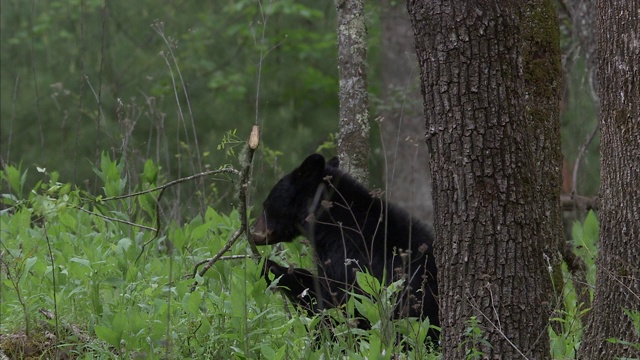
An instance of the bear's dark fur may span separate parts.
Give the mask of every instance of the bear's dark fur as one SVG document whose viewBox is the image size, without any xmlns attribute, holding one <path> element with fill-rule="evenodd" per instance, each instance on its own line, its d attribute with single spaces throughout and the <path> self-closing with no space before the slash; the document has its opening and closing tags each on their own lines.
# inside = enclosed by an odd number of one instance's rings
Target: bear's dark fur
<svg viewBox="0 0 640 360">
<path fill-rule="evenodd" d="M 359 291 L 356 281 L 356 272 L 365 270 L 381 281 L 391 282 L 403 277 L 406 285 L 399 298 L 395 311 L 395 317 L 413 316 L 423 318 L 428 317 L 432 325 L 439 326 L 437 299 L 436 268 L 432 250 L 433 240 L 432 230 L 401 209 L 384 201 L 379 194 L 370 193 L 366 188 L 338 168 L 337 157 L 326 163 L 323 155 L 313 154 L 306 158 L 300 166 L 284 177 L 275 185 L 263 204 L 263 211 L 254 224 L 253 241 L 258 245 L 274 244 L 280 242 L 289 242 L 299 235 L 305 235 L 314 247 L 317 265 L 317 276 L 304 269 L 289 269 L 269 260 L 265 261 L 265 269 L 280 277 L 278 285 L 288 298 L 311 312 L 343 304 L 347 301 L 348 292 Z"/>
</svg>

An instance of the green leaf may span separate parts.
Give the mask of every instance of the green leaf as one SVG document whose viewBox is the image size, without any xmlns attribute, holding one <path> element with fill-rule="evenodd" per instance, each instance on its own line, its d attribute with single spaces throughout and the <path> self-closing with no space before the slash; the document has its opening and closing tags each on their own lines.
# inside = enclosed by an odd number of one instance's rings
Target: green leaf
<svg viewBox="0 0 640 360">
<path fill-rule="evenodd" d="M 91 263 L 89 260 L 75 257 L 72 258 L 68 260 L 70 261 L 84 265 L 90 269 L 91 269 Z"/>
<path fill-rule="evenodd" d="M 182 305 L 184 309 L 194 315 L 198 315 L 200 311 L 199 308 L 202 298 L 202 293 L 197 291 L 190 293 L 186 293 L 182 300 Z"/>
<path fill-rule="evenodd" d="M 116 251 L 121 254 L 125 253 L 129 248 L 132 244 L 132 240 L 129 238 L 124 238 L 120 240 L 119 240 L 117 244 Z"/>
<path fill-rule="evenodd" d="M 358 294 L 351 294 L 354 299 L 354 304 L 359 313 L 363 316 L 372 324 L 376 324 L 380 319 L 379 312 L 377 308 L 373 303 L 370 298 L 366 296 Z"/>
<path fill-rule="evenodd" d="M 24 283 L 24 282 L 28 275 L 32 267 L 36 264 L 37 260 L 37 259 L 36 255 L 25 260 L 24 265 L 24 267 L 21 273 L 20 279 L 20 283 Z"/>
<path fill-rule="evenodd" d="M 597 217 L 593 211 L 589 211 L 583 225 L 583 237 L 585 242 L 589 242 L 593 244 L 597 242 L 599 231 L 599 225 Z"/>
<path fill-rule="evenodd" d="M 117 331 L 111 328 L 105 326 L 97 325 L 94 328 L 97 337 L 118 349 L 120 348 L 120 343 L 121 339 L 122 331 Z"/>
<path fill-rule="evenodd" d="M 22 195 L 22 186 L 26 177 L 27 172 L 25 171 L 21 178 L 20 170 L 12 166 L 5 166 L 3 173 L 4 177 L 9 184 L 13 192 L 19 196 Z"/>
<path fill-rule="evenodd" d="M 143 172 L 145 179 L 149 184 L 153 185 L 157 183 L 159 169 L 151 159 L 148 159 L 145 163 Z"/>
<path fill-rule="evenodd" d="M 76 220 L 73 216 L 66 212 L 63 212 L 59 213 L 59 218 L 60 222 L 64 225 L 70 230 L 74 230 L 77 228 L 77 224 Z"/>
<path fill-rule="evenodd" d="M 358 284 L 364 292 L 370 295 L 375 296 L 379 296 L 381 292 L 381 285 L 378 279 L 370 275 L 363 272 L 358 272 L 356 276 L 357 276 L 357 280 Z"/>
<path fill-rule="evenodd" d="M 205 223 L 205 224 L 200 225 L 194 229 L 191 233 L 191 236 L 193 240 L 197 241 L 203 239 L 209 230 L 210 229 L 210 225 L 209 223 Z"/>
<path fill-rule="evenodd" d="M 262 344 L 260 348 L 261 349 L 261 353 L 265 356 L 266 359 L 274 359 L 276 351 L 268 344 Z"/>
</svg>

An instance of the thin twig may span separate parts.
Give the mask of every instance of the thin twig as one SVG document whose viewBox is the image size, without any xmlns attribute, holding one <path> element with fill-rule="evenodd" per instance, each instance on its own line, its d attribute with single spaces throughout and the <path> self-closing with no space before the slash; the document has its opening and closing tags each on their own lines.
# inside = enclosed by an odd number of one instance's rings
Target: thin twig
<svg viewBox="0 0 640 360">
<path fill-rule="evenodd" d="M 470 305 L 480 313 L 490 325 L 498 331 L 498 332 L 515 351 L 525 359 L 528 359 L 526 355 L 514 344 L 502 330 L 498 323 L 498 327 L 479 307 L 468 299 Z M 489 290 L 490 298 L 491 296 L 492 307 L 495 313 L 497 319 L 499 324 L 499 317 L 495 309 L 495 305 L 493 299 L 493 295 L 489 285 L 485 286 Z"/>
<path fill-rule="evenodd" d="M 105 201 L 116 200 L 145 194 L 164 189 L 179 183 L 185 182 L 196 178 L 223 173 L 231 173 L 236 175 L 240 175 L 240 171 L 233 168 L 228 168 L 222 168 L 222 169 L 206 171 L 201 173 L 196 174 L 186 177 L 178 179 L 157 187 L 133 193 L 123 195 L 104 198 L 100 199 L 100 201 Z"/>
<path fill-rule="evenodd" d="M 154 228 L 124 220 L 107 216 L 94 212 L 85 209 L 80 206 L 76 206 L 75 208 L 82 211 L 87 213 L 104 219 L 110 221 L 122 223 L 132 226 L 152 231 L 156 231 L 156 229 Z"/>
<path fill-rule="evenodd" d="M 51 242 L 48 235 L 48 231 L 46 221 L 43 221 L 43 225 L 44 233 L 49 255 L 51 263 L 51 270 L 53 292 L 54 320 L 56 342 L 60 340 L 59 324 L 58 320 L 59 316 L 57 304 L 58 303 L 57 298 L 56 272 L 55 270 L 56 268 L 52 250 Z M 58 359 L 58 354 L 59 348 L 57 345 L 55 348 L 55 358 Z"/>
<path fill-rule="evenodd" d="M 244 232 L 244 228 L 240 226 L 234 233 L 229 241 L 225 245 L 222 249 L 219 250 L 217 254 L 213 257 L 209 259 L 204 260 L 198 263 L 194 270 L 193 276 L 195 279 L 196 274 L 201 277 L 214 265 L 216 261 L 220 259 L 224 253 L 225 253 L 232 247 L 242 234 Z M 195 288 L 197 284 L 196 280 L 192 285 L 191 292 L 195 291 Z M 199 272 L 197 269 L 202 263 L 207 263 Z"/>
<path fill-rule="evenodd" d="M 165 187 L 166 188 L 162 188 L 158 197 L 156 200 L 156 231 L 154 236 L 149 240 L 143 244 L 140 252 L 138 256 L 135 261 L 136 264 L 144 252 L 146 248 L 146 246 L 158 238 L 161 230 L 161 225 L 160 206 L 160 202 L 164 193 L 167 188 Z"/>
</svg>

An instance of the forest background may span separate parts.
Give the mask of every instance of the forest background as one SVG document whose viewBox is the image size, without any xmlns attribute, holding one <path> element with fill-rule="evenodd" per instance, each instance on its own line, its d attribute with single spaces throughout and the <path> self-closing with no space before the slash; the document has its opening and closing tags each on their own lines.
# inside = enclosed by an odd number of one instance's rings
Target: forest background
<svg viewBox="0 0 640 360">
<path fill-rule="evenodd" d="M 238 161 L 228 149 L 247 137 L 253 122 L 262 126 L 262 148 L 256 159 L 256 199 L 264 199 L 264 193 L 282 173 L 297 164 L 304 155 L 324 148 L 330 156 L 338 122 L 338 80 L 335 8 L 331 2 L 295 1 L 265 2 L 261 8 L 255 1 L 212 2 L 204 3 L 139 1 L 134 4 L 96 1 L 62 1 L 27 4 L 23 2 L 5 0 L 2 7 L 1 155 L 4 164 L 18 164 L 34 173 L 35 166 L 60 172 L 61 180 L 95 192 L 97 180 L 92 168 L 98 164 L 103 150 L 113 158 L 124 158 L 129 175 L 139 174 L 146 159 L 152 159 L 161 166 L 164 178 L 173 179 Z M 565 17 L 562 26 L 566 85 L 562 108 L 563 153 L 570 170 L 581 147 L 597 123 L 588 77 L 577 38 L 572 33 L 571 21 Z M 410 97 L 418 86 L 416 63 L 414 68 L 415 80 L 383 97 L 387 84 L 383 83 L 381 57 L 386 50 L 382 45 L 381 19 L 386 15 L 379 3 L 366 6 L 369 38 L 369 85 L 373 120 L 385 112 L 402 113 L 421 101 Z M 579 172 L 580 194 L 594 195 L 599 187 L 597 135 Z M 372 122 L 371 186 L 383 187 L 384 157 L 380 137 L 393 138 L 395 134 L 387 134 Z M 231 188 L 213 182 L 205 195 L 208 204 L 226 212 L 231 208 Z M 191 215 L 198 211 L 196 199 L 183 200 L 175 215 Z M 35 183 L 35 177 L 29 177 L 29 184 Z"/>
<path fill-rule="evenodd" d="M 300 1 L 137 2 L 83 1 L 28 2 L 3 0 L 0 22 L 1 52 L 0 158 L 3 166 L 3 208 L 29 198 L 34 208 L 3 222 L 21 248 L 2 248 L 12 255 L 3 258 L 3 298 L 20 305 L 22 316 L 1 322 L 3 334 L 26 326 L 26 334 L 38 318 L 55 319 L 56 330 L 66 324 L 89 324 L 74 335 L 89 334 L 110 346 L 94 345 L 102 357 L 134 355 L 138 353 L 225 357 L 229 354 L 270 358 L 303 356 L 300 344 L 264 335 L 270 325 L 282 325 L 282 313 L 266 320 L 254 315 L 269 307 L 269 301 L 256 295 L 266 289 L 246 286 L 246 280 L 257 280 L 255 264 L 239 267 L 231 261 L 216 265 L 216 284 L 195 293 L 187 292 L 191 279 L 172 287 L 167 284 L 191 271 L 195 262 L 219 252 L 239 224 L 235 184 L 229 176 L 202 178 L 167 188 L 159 213 L 171 243 L 154 237 L 154 232 L 107 220 L 103 223 L 85 213 L 67 211 L 80 201 L 65 199 L 67 183 L 99 198 L 118 196 L 224 166 L 242 167 L 238 157 L 253 124 L 260 124 L 262 139 L 254 160 L 249 205 L 257 209 L 275 180 L 315 150 L 334 156 L 338 119 L 338 79 L 335 6 L 332 2 Z M 577 157 L 582 156 L 576 175 L 579 195 L 594 196 L 599 186 L 598 134 L 588 143 L 598 121 L 584 51 L 573 28 L 574 22 L 558 3 L 565 78 L 561 109 L 564 174 L 570 180 Z M 410 118 L 412 110 L 421 116 L 421 98 L 413 96 L 419 87 L 417 63 L 412 70 L 414 79 L 392 89 L 384 76 L 390 65 L 382 63 L 386 52 L 398 50 L 385 45 L 385 17 L 395 8 L 405 12 L 404 3 L 367 4 L 369 90 L 371 99 L 371 187 L 385 188 L 385 140 L 397 137 L 373 120 L 389 112 Z M 40 294 L 42 283 L 29 283 L 33 277 L 51 278 L 51 269 L 78 275 L 75 283 L 63 276 L 51 285 L 62 299 L 86 299 L 89 316 L 79 307 L 58 324 L 58 317 L 37 314 L 52 310 L 58 301 L 52 293 Z M 136 201 L 99 205 L 92 211 L 135 223 L 156 224 L 152 199 Z M 24 241 L 38 237 L 15 228 L 30 222 L 31 215 L 41 216 L 40 233 L 56 250 Z M 67 232 L 91 239 L 81 254 L 70 246 Z M 116 315 L 130 302 L 144 309 L 139 313 L 128 310 L 129 320 Z M 177 262 L 167 274 L 166 256 L 175 245 Z M 297 335 L 306 330 L 292 321 L 284 322 Z M 231 254 L 247 253 L 245 244 L 232 247 Z M 248 293 L 257 303 L 244 307 Z M 164 274 L 165 278 L 150 276 L 154 269 Z M 397 163 L 413 164 L 413 159 L 398 159 Z M 192 336 L 198 345 L 184 346 Z M 32 196 L 43 191 L 46 201 Z M 219 310 L 215 302 L 233 307 Z M 569 354 L 576 342 L 567 342 Z M 414 135 L 423 139 L 424 129 Z M 571 191 L 570 181 L 562 190 Z M 429 221 L 428 212 L 420 216 Z M 422 140 L 416 146 L 427 147 Z"/>
</svg>

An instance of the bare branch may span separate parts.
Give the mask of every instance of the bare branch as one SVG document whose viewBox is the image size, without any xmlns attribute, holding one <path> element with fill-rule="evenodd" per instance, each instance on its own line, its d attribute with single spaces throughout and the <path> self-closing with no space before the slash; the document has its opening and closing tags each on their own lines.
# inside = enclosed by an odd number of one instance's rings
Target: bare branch
<svg viewBox="0 0 640 360">
<path fill-rule="evenodd" d="M 147 230 L 154 231 L 155 233 L 156 229 L 154 228 L 143 225 L 135 223 L 129 221 L 116 218 L 107 216 L 94 212 L 85 209 L 80 206 L 79 206 L 74 207 L 79 210 L 103 219 L 110 221 L 122 223 L 135 227 L 141 228 Z"/>
<path fill-rule="evenodd" d="M 597 198 L 587 197 L 579 195 L 561 195 L 560 198 L 563 211 L 572 211 L 576 209 L 593 210 L 598 210 L 597 202 Z"/>
<path fill-rule="evenodd" d="M 123 195 L 104 198 L 99 201 L 105 201 L 116 200 L 141 195 L 152 192 L 165 189 L 176 184 L 192 180 L 201 177 L 223 173 L 231 173 L 236 175 L 240 175 L 240 173 L 237 169 L 227 167 L 222 169 L 206 171 L 186 177 L 175 180 L 158 187 L 137 192 Z"/>
</svg>

